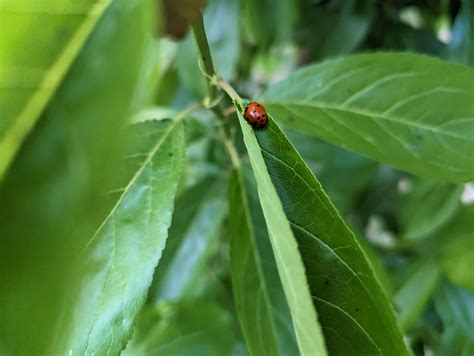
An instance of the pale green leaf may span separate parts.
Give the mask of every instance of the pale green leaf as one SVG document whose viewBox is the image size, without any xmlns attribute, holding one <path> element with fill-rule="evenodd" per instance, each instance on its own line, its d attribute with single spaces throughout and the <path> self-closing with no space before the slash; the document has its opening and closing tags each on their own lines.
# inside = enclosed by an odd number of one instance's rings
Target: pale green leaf
<svg viewBox="0 0 474 356">
<path fill-rule="evenodd" d="M 391 305 L 376 279 L 368 260 L 352 232 L 347 226 L 323 190 L 320 184 L 275 122 L 270 118 L 267 128 L 256 132 L 259 146 L 251 147 L 254 151 L 261 152 L 271 180 L 268 185 L 273 184 L 279 197 L 298 244 L 302 256 L 311 293 L 325 337 L 328 352 L 332 354 L 364 353 L 387 355 L 392 354 L 401 355 L 409 353 L 403 341 L 402 336 L 397 326 Z"/>
<path fill-rule="evenodd" d="M 428 259 L 410 267 L 407 274 L 407 278 L 395 294 L 394 299 L 395 306 L 398 311 L 398 322 L 402 330 L 406 331 L 410 329 L 419 318 L 430 300 L 438 284 L 440 273 L 439 269 L 434 259 Z"/>
<path fill-rule="evenodd" d="M 170 252 L 172 256 L 167 257 L 167 264 L 164 269 L 160 269 L 156 282 L 157 291 L 155 297 L 157 299 L 174 300 L 195 295 L 199 290 L 202 281 L 201 277 L 210 258 L 217 249 L 217 242 L 223 221 L 227 213 L 227 207 L 225 199 L 225 182 L 219 181 L 209 187 L 209 182 L 205 182 L 207 186 L 206 194 L 192 217 L 184 215 L 180 216 L 183 212 L 177 209 L 173 219 L 173 225 L 178 224 L 177 229 L 181 230 L 181 234 L 173 233 L 173 239 L 179 241 Z M 190 197 L 184 194 L 183 199 L 189 205 L 195 205 L 189 201 Z"/>
<path fill-rule="evenodd" d="M 234 325 L 230 313 L 217 305 L 208 301 L 197 300 L 182 302 L 162 302 L 155 306 L 151 306 L 143 310 L 141 315 L 133 338 L 122 354 L 124 356 L 150 356 L 155 355 L 178 356 L 190 355 L 195 356 L 214 356 L 231 355 L 236 339 L 233 329 Z"/>
<path fill-rule="evenodd" d="M 63 0 L 53 2 L 4 0 L 0 2 L 0 21 L 2 28 L 0 32 L 0 106 L 1 110 L 0 131 L 0 178 L 3 176 L 26 136 L 34 126 L 40 115 L 61 82 L 64 76 L 98 22 L 113 0 L 80 0 L 74 2 Z"/>
<path fill-rule="evenodd" d="M 304 268 L 296 241 L 284 212 L 282 204 L 273 185 L 267 169 L 254 132 L 243 118 L 239 111 L 238 115 L 246 147 L 249 154 L 251 164 L 257 183 L 259 195 L 278 269 L 292 317 L 296 335 L 301 354 L 306 355 L 325 355 L 326 351 L 320 327 L 318 323 L 316 311 L 313 306 Z"/>
<path fill-rule="evenodd" d="M 474 69 L 419 55 L 386 53 L 357 55 L 333 60 L 310 66 L 295 73 L 276 85 L 272 85 L 261 100 L 269 111 L 279 122 L 376 159 L 400 169 L 416 174 L 451 181 L 466 181 L 474 179 L 474 78 Z"/>
</svg>

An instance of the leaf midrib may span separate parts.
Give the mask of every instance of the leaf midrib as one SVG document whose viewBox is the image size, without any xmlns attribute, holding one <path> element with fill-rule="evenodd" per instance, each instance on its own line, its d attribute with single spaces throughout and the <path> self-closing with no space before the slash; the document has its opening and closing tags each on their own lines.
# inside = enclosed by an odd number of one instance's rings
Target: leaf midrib
<svg viewBox="0 0 474 356">
<path fill-rule="evenodd" d="M 289 101 L 265 101 L 265 104 L 276 106 L 301 106 L 310 107 L 323 110 L 331 110 L 360 115 L 372 118 L 379 118 L 388 121 L 406 125 L 412 127 L 433 132 L 434 133 L 470 142 L 474 142 L 473 140 L 457 135 L 453 133 L 440 130 L 435 126 L 421 124 L 417 122 L 412 122 L 392 117 L 385 116 L 381 113 L 377 113 L 358 108 L 351 107 L 349 108 L 344 108 L 319 101 L 315 102 Z M 310 122 L 305 117 L 301 117 L 306 121 Z"/>
</svg>

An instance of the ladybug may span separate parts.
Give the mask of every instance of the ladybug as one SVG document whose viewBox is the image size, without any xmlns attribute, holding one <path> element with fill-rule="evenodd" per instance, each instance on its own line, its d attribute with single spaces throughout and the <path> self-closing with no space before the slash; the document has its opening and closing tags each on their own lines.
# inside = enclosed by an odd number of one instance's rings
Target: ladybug
<svg viewBox="0 0 474 356">
<path fill-rule="evenodd" d="M 256 102 L 250 102 L 246 107 L 244 113 L 244 117 L 247 122 L 254 128 L 259 129 L 265 128 L 268 122 L 268 116 L 264 107 L 260 104 Z"/>
</svg>

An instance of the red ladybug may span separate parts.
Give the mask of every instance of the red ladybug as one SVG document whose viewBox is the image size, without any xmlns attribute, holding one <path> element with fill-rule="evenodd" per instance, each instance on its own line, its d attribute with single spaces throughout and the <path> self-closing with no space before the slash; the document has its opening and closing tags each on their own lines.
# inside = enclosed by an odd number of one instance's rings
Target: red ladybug
<svg viewBox="0 0 474 356">
<path fill-rule="evenodd" d="M 268 116 L 264 107 L 260 104 L 256 102 L 250 102 L 246 107 L 244 113 L 244 117 L 247 122 L 254 128 L 259 129 L 265 128 L 268 122 Z"/>
</svg>

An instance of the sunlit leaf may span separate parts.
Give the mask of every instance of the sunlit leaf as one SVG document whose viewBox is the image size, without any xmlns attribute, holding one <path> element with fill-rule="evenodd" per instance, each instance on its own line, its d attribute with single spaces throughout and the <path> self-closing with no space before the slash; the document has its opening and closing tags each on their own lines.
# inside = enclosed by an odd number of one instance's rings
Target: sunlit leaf
<svg viewBox="0 0 474 356">
<path fill-rule="evenodd" d="M 4 0 L 0 2 L 0 21 L 3 29 L 0 33 L 0 105 L 1 109 L 0 132 L 0 180 L 23 142 L 26 136 L 34 126 L 46 106 L 89 36 L 112 2 L 111 0 L 79 0 L 74 2 L 63 0 L 48 3 L 31 0 L 22 1 Z"/>
<path fill-rule="evenodd" d="M 69 337 L 88 330 L 73 331 L 69 315 L 75 310 L 76 304 L 67 297 L 79 296 L 83 279 L 78 269 L 82 261 L 81 251 L 107 213 L 103 197 L 117 169 L 118 151 L 124 131 L 123 126 L 130 115 L 147 40 L 150 35 L 150 11 L 148 0 L 129 1 L 117 0 L 108 8 L 45 110 L 38 124 L 26 140 L 0 186 L 0 278 L 3 282 L 0 292 L 0 313 L 3 325 L 0 329 L 1 354 L 12 355 L 55 354 L 68 354 L 70 347 L 61 349 L 60 344 L 64 346 L 66 333 Z M 41 32 L 40 25 L 34 31 Z M 124 42 L 128 48 L 124 52 Z"/>
</svg>

